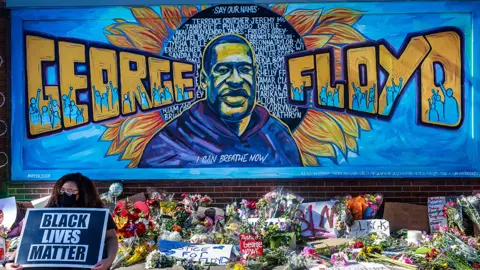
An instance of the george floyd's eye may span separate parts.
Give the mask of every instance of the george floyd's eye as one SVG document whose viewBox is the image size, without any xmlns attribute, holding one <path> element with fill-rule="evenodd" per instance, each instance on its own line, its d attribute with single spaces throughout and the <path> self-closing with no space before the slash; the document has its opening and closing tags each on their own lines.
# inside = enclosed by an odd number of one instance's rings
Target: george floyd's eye
<svg viewBox="0 0 480 270">
<path fill-rule="evenodd" d="M 221 75 L 224 75 L 228 73 L 229 72 L 229 68 L 225 66 L 220 66 L 216 68 L 215 67 L 215 72 Z"/>
<path fill-rule="evenodd" d="M 253 69 L 249 66 L 245 65 L 246 66 L 242 66 L 239 68 L 239 72 L 243 74 L 249 74 L 252 70 Z"/>
</svg>

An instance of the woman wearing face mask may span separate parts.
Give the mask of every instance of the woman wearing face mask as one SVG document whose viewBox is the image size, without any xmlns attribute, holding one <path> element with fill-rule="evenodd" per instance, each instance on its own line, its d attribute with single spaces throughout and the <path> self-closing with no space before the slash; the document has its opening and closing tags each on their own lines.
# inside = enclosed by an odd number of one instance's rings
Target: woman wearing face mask
<svg viewBox="0 0 480 270">
<path fill-rule="evenodd" d="M 59 179 L 54 186 L 52 194 L 50 199 L 45 208 L 104 208 L 104 205 L 93 182 L 88 178 L 79 173 L 75 173 L 66 175 Z M 92 270 L 105 270 L 110 268 L 114 260 L 118 250 L 118 242 L 116 232 L 116 226 L 111 216 L 109 214 L 105 238 L 105 244 L 104 253 L 101 261 L 96 264 Z M 22 266 L 10 262 L 5 265 L 7 269 L 23 269 Z M 12 261 L 16 253 L 14 253 L 8 261 Z M 61 269 L 78 269 L 76 268 L 58 268 Z M 34 268 L 26 268 L 30 270 Z M 85 268 L 77 268 L 81 270 Z"/>
</svg>

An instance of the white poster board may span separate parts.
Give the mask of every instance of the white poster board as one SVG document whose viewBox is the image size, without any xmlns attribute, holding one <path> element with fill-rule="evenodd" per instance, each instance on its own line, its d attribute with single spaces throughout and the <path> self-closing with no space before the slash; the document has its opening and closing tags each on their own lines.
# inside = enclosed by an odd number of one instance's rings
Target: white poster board
<svg viewBox="0 0 480 270">
<path fill-rule="evenodd" d="M 379 235 L 383 234 L 389 236 L 390 234 L 390 228 L 389 223 L 387 220 L 381 219 L 374 219 L 370 220 L 356 220 L 350 229 L 350 235 L 354 236 L 355 237 L 359 237 L 367 235 L 371 233 L 376 233 Z"/>
<path fill-rule="evenodd" d="M 299 220 L 301 224 L 302 236 L 309 237 L 336 237 L 336 229 L 337 218 L 334 213 L 333 207 L 337 201 L 332 199 L 331 201 L 327 201 L 307 203 L 302 203 L 299 208 L 300 216 Z"/>
<path fill-rule="evenodd" d="M 428 200 L 428 213 L 430 230 L 433 234 L 433 232 L 437 232 L 437 226 L 441 224 L 446 225 L 448 224 L 447 219 L 444 215 L 444 207 L 446 203 L 446 198 L 444 197 L 429 197 Z"/>
<path fill-rule="evenodd" d="M 17 209 L 15 197 L 7 197 L 9 198 L 0 199 L 0 208 L 3 212 L 3 222 L 0 222 L 0 226 L 3 226 L 2 225 L 6 228 L 10 229 L 11 225 L 12 226 L 16 219 L 17 213 Z"/>
<path fill-rule="evenodd" d="M 47 197 L 40 198 L 35 200 L 32 200 L 31 202 L 35 209 L 36 208 L 45 208 L 45 207 L 49 200 L 51 196 L 47 196 Z"/>
<path fill-rule="evenodd" d="M 231 253 L 233 246 L 231 245 L 215 245 L 211 244 L 197 245 L 192 244 L 183 242 L 160 240 L 159 243 L 159 250 L 166 255 L 181 259 L 191 260 L 195 262 L 215 263 L 219 265 L 225 265 L 230 262 Z"/>
</svg>

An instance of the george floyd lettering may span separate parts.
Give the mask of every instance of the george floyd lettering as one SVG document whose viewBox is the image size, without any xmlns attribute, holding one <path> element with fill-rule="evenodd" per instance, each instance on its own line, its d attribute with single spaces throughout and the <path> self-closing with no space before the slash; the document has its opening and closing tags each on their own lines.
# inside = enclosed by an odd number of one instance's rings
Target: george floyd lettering
<svg viewBox="0 0 480 270">
<path fill-rule="evenodd" d="M 103 247 L 108 210 L 106 209 L 77 209 L 73 210 L 61 209 L 29 209 L 26 219 L 25 227 L 22 233 L 22 241 L 19 247 L 19 252 L 16 259 L 18 263 L 28 266 L 37 266 L 46 267 L 63 266 L 89 268 L 97 263 L 101 258 Z M 99 227 L 99 224 L 104 225 Z"/>
</svg>

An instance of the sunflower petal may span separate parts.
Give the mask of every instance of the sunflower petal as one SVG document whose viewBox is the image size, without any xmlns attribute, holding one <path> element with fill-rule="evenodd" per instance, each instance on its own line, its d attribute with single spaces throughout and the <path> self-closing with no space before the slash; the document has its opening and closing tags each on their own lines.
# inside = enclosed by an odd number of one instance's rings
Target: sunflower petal
<svg viewBox="0 0 480 270">
<path fill-rule="evenodd" d="M 106 126 L 104 127 L 111 128 L 118 127 L 126 120 L 123 118 L 118 118 L 118 119 L 111 121 L 108 122 L 102 125 Z"/>
<path fill-rule="evenodd" d="M 296 142 L 300 150 L 308 154 L 313 155 L 319 157 L 327 157 L 331 158 L 336 161 L 336 153 L 334 147 L 329 143 L 323 143 L 310 136 L 302 131 L 297 130 L 293 135 Z"/>
<path fill-rule="evenodd" d="M 351 151 L 355 153 L 358 153 L 358 149 L 357 142 L 356 138 L 347 134 L 345 134 L 345 138 L 347 146 L 347 148 Z"/>
<path fill-rule="evenodd" d="M 359 124 L 361 129 L 364 130 L 369 131 L 371 130 L 371 126 L 368 120 L 364 118 L 356 117 L 357 120 Z"/>
<path fill-rule="evenodd" d="M 131 43 L 125 36 L 121 35 L 112 35 L 105 33 L 105 35 L 109 42 L 117 47 L 124 48 L 129 48 L 131 49 L 136 47 L 131 44 Z"/>
<path fill-rule="evenodd" d="M 163 43 L 159 37 L 150 29 L 140 25 L 133 23 L 124 23 L 116 26 L 115 28 L 121 31 L 126 36 L 130 39 L 134 47 L 138 49 L 156 54 L 160 53 L 163 47 Z"/>
<path fill-rule="evenodd" d="M 188 18 L 192 17 L 193 16 L 198 13 L 198 11 L 197 7 L 192 5 L 187 5 L 189 6 L 182 6 L 181 9 L 181 13 L 183 17 Z"/>
<path fill-rule="evenodd" d="M 139 156 L 141 156 L 147 144 L 150 139 L 150 136 L 146 136 L 142 137 L 138 137 L 133 139 L 132 140 L 128 145 L 125 150 L 121 158 L 123 160 L 130 160 Z"/>
<path fill-rule="evenodd" d="M 105 27 L 104 30 L 107 31 L 111 34 L 118 35 L 122 35 L 122 32 L 114 28 L 119 24 L 115 23 L 113 24 L 111 24 Z"/>
<path fill-rule="evenodd" d="M 310 32 L 318 20 L 320 15 L 321 15 L 322 9 L 319 9 L 315 10 L 295 10 L 289 13 L 285 18 L 288 20 L 301 36 L 302 36 Z"/>
<path fill-rule="evenodd" d="M 115 18 L 114 21 L 118 23 L 123 23 L 128 22 L 126 20 L 119 18 Z"/>
<path fill-rule="evenodd" d="M 107 151 L 107 156 L 118 155 L 125 151 L 125 150 L 127 146 L 130 142 L 131 138 L 127 138 L 129 139 L 122 141 L 119 145 L 118 141 L 120 141 L 117 139 L 113 140 L 108 150 Z"/>
<path fill-rule="evenodd" d="M 312 32 L 312 34 L 329 34 L 333 35 L 332 39 L 328 42 L 335 44 L 348 44 L 356 42 L 360 42 L 365 40 L 365 37 L 358 31 L 353 27 L 349 25 L 340 23 L 332 23 L 330 24 L 321 24 L 316 27 Z"/>
<path fill-rule="evenodd" d="M 141 24 L 153 30 L 155 34 L 161 38 L 162 40 L 166 40 L 168 36 L 168 31 L 164 22 L 159 16 L 152 8 L 148 7 L 131 7 L 130 9 L 137 20 Z"/>
<path fill-rule="evenodd" d="M 346 8 L 335 8 L 327 11 L 323 14 L 321 16 L 319 22 L 322 23 L 332 23 L 332 22 L 348 24 L 348 25 L 352 25 L 354 24 L 363 16 L 364 12 Z"/>
<path fill-rule="evenodd" d="M 358 137 L 359 136 L 358 123 L 356 119 L 356 117 L 348 115 L 343 113 L 339 113 L 330 111 L 331 112 L 326 112 L 327 115 L 337 122 L 344 132 L 354 137 Z"/>
<path fill-rule="evenodd" d="M 315 139 L 319 141 L 324 142 L 332 143 L 338 147 L 345 156 L 346 154 L 346 144 L 344 136 L 344 133 L 338 123 L 336 122 L 325 113 L 313 110 L 309 110 L 298 128 L 296 132 L 300 131 Z"/>
<path fill-rule="evenodd" d="M 301 152 L 301 154 L 303 158 L 304 166 L 320 166 L 320 164 L 317 158 L 316 157 L 305 152 Z"/>
<path fill-rule="evenodd" d="M 118 137 L 119 128 L 118 127 L 115 127 L 111 128 L 107 128 L 107 129 L 102 135 L 100 139 L 100 140 L 105 141 L 112 141 L 117 139 Z"/>
<path fill-rule="evenodd" d="M 162 16 L 165 21 L 167 25 L 170 29 L 175 30 L 181 25 L 182 20 L 181 16 L 180 11 L 177 6 L 160 6 L 161 10 Z"/>
<path fill-rule="evenodd" d="M 120 139 L 123 140 L 126 138 L 140 136 L 147 136 L 158 131 L 165 123 L 161 116 L 159 112 L 151 112 L 130 117 L 122 124 L 121 129 Z"/>
<path fill-rule="evenodd" d="M 321 48 L 331 39 L 332 35 L 306 35 L 308 36 L 304 36 L 303 39 L 306 45 L 307 49 L 312 49 Z"/>
<path fill-rule="evenodd" d="M 284 15 L 285 12 L 287 8 L 288 4 L 278 4 L 271 6 L 270 9 L 280 15 Z"/>
</svg>

